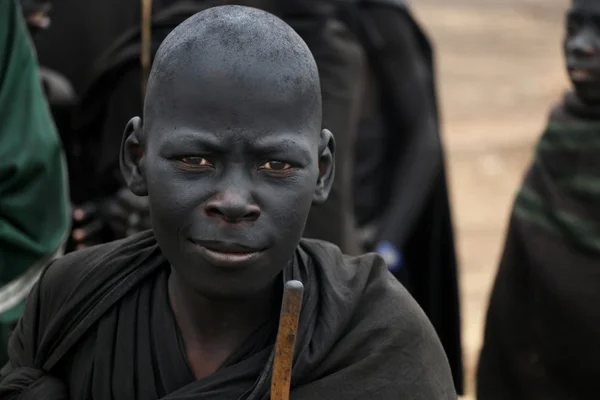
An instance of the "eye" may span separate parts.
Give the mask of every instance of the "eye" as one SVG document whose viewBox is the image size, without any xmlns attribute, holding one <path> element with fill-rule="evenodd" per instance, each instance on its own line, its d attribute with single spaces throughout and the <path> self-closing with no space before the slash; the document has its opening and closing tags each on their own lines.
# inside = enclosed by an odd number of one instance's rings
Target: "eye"
<svg viewBox="0 0 600 400">
<path fill-rule="evenodd" d="M 262 169 L 274 171 L 284 171 L 289 169 L 292 168 L 292 165 L 288 163 L 279 161 L 270 161 L 260 166 L 259 169 Z"/>
<path fill-rule="evenodd" d="M 179 160 L 185 164 L 190 166 L 205 167 L 211 167 L 214 165 L 211 163 L 206 159 L 202 157 L 188 156 L 190 157 L 183 157 Z"/>
</svg>

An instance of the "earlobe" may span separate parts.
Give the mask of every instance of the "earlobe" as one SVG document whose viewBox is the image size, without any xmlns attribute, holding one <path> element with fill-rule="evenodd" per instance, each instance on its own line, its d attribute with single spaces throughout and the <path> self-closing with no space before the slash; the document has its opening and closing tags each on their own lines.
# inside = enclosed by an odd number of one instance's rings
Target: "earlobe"
<svg viewBox="0 0 600 400">
<path fill-rule="evenodd" d="M 135 194 L 139 196 L 147 196 L 147 187 L 145 178 L 143 164 L 145 159 L 140 141 L 142 134 L 142 120 L 138 117 L 134 117 L 129 122 L 126 127 L 123 135 L 120 153 L 120 165 L 121 171 L 130 190 Z"/>
<path fill-rule="evenodd" d="M 313 200 L 313 204 L 323 204 L 327 199 L 331 190 L 335 175 L 335 142 L 332 134 L 329 130 L 325 129 L 320 132 L 319 151 L 319 175 Z"/>
</svg>

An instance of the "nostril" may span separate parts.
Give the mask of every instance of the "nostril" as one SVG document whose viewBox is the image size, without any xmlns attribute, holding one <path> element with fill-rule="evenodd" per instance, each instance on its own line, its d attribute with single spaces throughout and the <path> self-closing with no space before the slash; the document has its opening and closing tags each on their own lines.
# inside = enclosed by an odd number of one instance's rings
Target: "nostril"
<svg viewBox="0 0 600 400">
<path fill-rule="evenodd" d="M 218 206 L 209 204 L 205 209 L 206 214 L 210 217 L 221 217 L 221 218 L 225 217 L 224 213 L 222 212 L 221 211 Z"/>
<path fill-rule="evenodd" d="M 250 206 L 248 209 L 247 213 L 243 216 L 243 219 L 247 221 L 254 221 L 258 219 L 261 213 L 260 208 L 257 206 Z"/>
</svg>

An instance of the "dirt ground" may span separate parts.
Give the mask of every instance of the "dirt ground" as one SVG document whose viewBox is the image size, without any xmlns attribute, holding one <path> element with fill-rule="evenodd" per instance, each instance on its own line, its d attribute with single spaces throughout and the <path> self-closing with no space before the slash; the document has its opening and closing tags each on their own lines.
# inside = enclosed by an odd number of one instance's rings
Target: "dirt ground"
<svg viewBox="0 0 600 400">
<path fill-rule="evenodd" d="M 449 164 L 454 217 L 457 230 L 460 263 L 464 342 L 469 393 L 466 399 L 472 399 L 474 372 L 481 343 L 484 319 L 490 287 L 496 271 L 512 201 L 532 153 L 532 146 L 540 134 L 550 107 L 568 86 L 561 54 L 564 13 L 569 0 L 420 0 L 411 2 L 416 16 L 428 32 L 436 48 L 439 91 L 442 107 L 444 136 Z"/>
</svg>

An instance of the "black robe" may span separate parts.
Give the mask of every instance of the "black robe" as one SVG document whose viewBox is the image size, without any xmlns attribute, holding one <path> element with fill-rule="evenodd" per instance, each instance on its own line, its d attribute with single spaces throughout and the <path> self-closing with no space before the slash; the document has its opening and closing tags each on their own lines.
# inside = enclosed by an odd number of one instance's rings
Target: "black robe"
<svg viewBox="0 0 600 400">
<path fill-rule="evenodd" d="M 503 254 L 492 292 L 486 322 L 484 341 L 477 373 L 477 393 L 480 400 L 513 399 L 542 400 L 597 399 L 600 394 L 599 366 L 600 352 L 600 218 L 600 159 L 598 152 L 600 141 L 600 108 L 592 109 L 581 104 L 573 94 L 568 94 L 563 102 L 552 111 L 548 125 L 537 146 L 534 158 L 515 201 Z"/>
<path fill-rule="evenodd" d="M 433 323 L 448 355 L 459 393 L 463 392 L 463 372 L 458 274 L 452 219 L 449 201 L 443 146 L 439 125 L 435 80 L 434 55 L 430 42 L 403 0 L 342 0 L 352 4 L 344 15 L 367 49 L 370 68 L 363 112 L 357 143 L 354 189 L 357 219 L 367 250 L 373 250 L 378 241 L 389 241 L 401 251 L 404 259 L 404 266 L 393 273 L 406 286 Z"/>
<path fill-rule="evenodd" d="M 90 399 L 113 400 L 156 399 L 268 399 L 277 317 L 261 328 L 213 374 L 196 382 L 188 365 L 179 332 L 168 301 L 167 282 L 170 269 L 155 240 L 152 232 L 148 231 L 123 240 L 69 254 L 48 267 L 28 300 L 26 310 L 11 339 L 9 347 L 10 362 L 0 371 L 0 399 Z M 389 273 L 380 257 L 372 254 L 354 258 L 343 256 L 335 246 L 323 242 L 302 240 L 293 260 L 282 273 L 281 280 L 298 279 L 304 283 L 305 291 L 293 366 L 291 398 L 296 399 L 409 399 L 413 400 L 456 399 L 449 365 L 438 338 L 426 317 L 408 293 Z"/>
</svg>

